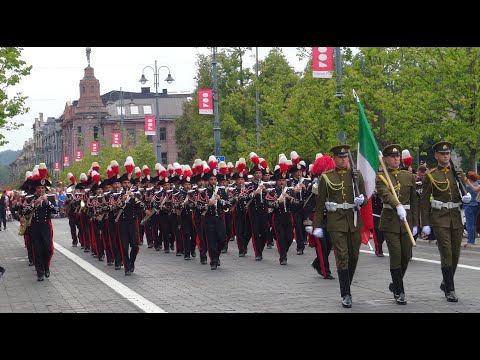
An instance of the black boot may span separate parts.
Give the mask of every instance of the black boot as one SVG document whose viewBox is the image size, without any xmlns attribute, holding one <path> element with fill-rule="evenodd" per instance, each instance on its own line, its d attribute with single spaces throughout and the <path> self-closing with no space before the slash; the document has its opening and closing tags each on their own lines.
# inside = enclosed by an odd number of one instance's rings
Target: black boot
<svg viewBox="0 0 480 360">
<path fill-rule="evenodd" d="M 397 269 L 392 269 L 390 270 L 393 283 L 394 296 L 397 303 L 398 304 L 402 305 L 406 305 L 407 303 L 405 299 L 405 293 L 403 285 L 402 272 L 403 271 L 399 268 Z"/>
<path fill-rule="evenodd" d="M 450 265 L 449 267 L 441 267 L 445 286 L 445 298 L 446 296 L 448 302 L 458 302 L 458 299 L 455 293 L 453 274 L 453 269 Z"/>
<path fill-rule="evenodd" d="M 350 290 L 350 285 L 349 270 L 347 269 L 345 270 L 338 270 L 339 281 L 342 300 L 342 306 L 346 308 L 351 308 L 352 306 L 352 300 Z"/>
<path fill-rule="evenodd" d="M 316 270 L 318 274 L 323 276 L 322 272 L 321 274 L 320 263 L 318 257 L 312 262 L 311 266 Z"/>
</svg>

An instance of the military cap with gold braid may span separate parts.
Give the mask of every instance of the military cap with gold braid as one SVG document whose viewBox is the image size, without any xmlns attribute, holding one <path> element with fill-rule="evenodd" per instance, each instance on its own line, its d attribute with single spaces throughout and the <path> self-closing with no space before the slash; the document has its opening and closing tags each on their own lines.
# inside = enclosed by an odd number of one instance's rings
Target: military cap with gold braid
<svg viewBox="0 0 480 360">
<path fill-rule="evenodd" d="M 348 152 L 350 148 L 350 146 L 345 144 L 340 144 L 342 145 L 338 145 L 331 148 L 330 150 L 334 155 L 342 157 L 344 156 L 348 156 Z"/>
<path fill-rule="evenodd" d="M 450 152 L 452 147 L 452 143 L 447 141 L 442 141 L 435 143 L 432 147 L 432 149 L 436 152 L 441 152 L 439 153 L 446 152 Z"/>
<path fill-rule="evenodd" d="M 398 144 L 389 144 L 391 145 L 387 145 L 382 151 L 383 156 L 396 155 L 400 156 L 402 152 L 402 149 L 400 145 Z"/>
</svg>

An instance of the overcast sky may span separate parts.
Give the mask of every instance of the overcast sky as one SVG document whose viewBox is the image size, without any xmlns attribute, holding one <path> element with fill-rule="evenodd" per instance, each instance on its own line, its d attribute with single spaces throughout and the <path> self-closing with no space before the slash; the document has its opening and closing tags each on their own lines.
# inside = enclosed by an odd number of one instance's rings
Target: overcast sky
<svg viewBox="0 0 480 360">
<path fill-rule="evenodd" d="M 24 142 L 33 136 L 32 127 L 35 118 L 39 117 L 39 113 L 43 113 L 44 121 L 49 117 L 58 117 L 62 114 L 67 101 L 79 100 L 79 82 L 83 77 L 84 69 L 87 65 L 86 48 L 74 47 L 50 48 L 46 47 L 32 48 L 26 47 L 22 52 L 22 59 L 33 67 L 30 75 L 22 79 L 19 85 L 9 89 L 8 93 L 11 98 L 17 91 L 30 98 L 25 103 L 30 109 L 28 113 L 14 118 L 15 122 L 21 122 L 25 125 L 18 130 L 8 132 L 1 130 L 10 144 L 0 147 L 0 151 L 22 149 Z M 141 86 L 150 86 L 151 92 L 155 90 L 153 82 L 153 72 L 150 68 L 145 69 L 144 74 L 149 81 L 143 85 L 138 81 L 145 66 L 154 66 L 156 59 L 159 66 L 168 66 L 175 81 L 170 85 L 163 81 L 168 76 L 168 70 L 164 68 L 159 70 L 160 80 L 159 92 L 163 88 L 167 88 L 169 93 L 182 92 L 192 92 L 196 85 L 194 79 L 196 72 L 195 60 L 198 53 L 208 54 L 208 48 L 180 47 L 167 48 L 163 47 L 135 48 L 93 47 L 90 56 L 90 63 L 95 72 L 95 76 L 100 82 L 100 90 L 101 94 L 120 89 L 124 91 L 140 92 Z M 297 71 L 303 71 L 307 60 L 298 61 L 296 48 L 281 48 L 290 64 Z M 258 49 L 260 61 L 266 56 L 271 48 L 262 47 Z M 247 66 L 253 66 L 255 62 L 254 56 L 247 59 Z"/>
</svg>

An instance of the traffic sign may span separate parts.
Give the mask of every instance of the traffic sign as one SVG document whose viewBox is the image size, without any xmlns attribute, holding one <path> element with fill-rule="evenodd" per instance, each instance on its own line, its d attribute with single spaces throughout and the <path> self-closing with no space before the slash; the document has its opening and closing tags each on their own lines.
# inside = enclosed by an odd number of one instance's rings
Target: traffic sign
<svg viewBox="0 0 480 360">
<path fill-rule="evenodd" d="M 218 162 L 225 161 L 225 156 L 216 156 L 217 163 Z"/>
</svg>

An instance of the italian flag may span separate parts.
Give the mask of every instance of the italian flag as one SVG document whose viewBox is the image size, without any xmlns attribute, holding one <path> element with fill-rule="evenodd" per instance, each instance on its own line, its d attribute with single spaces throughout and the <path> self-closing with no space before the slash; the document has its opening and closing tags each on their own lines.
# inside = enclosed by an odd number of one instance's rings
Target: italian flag
<svg viewBox="0 0 480 360">
<path fill-rule="evenodd" d="M 375 180 L 379 165 L 379 161 L 378 157 L 379 153 L 379 149 L 370 127 L 363 108 L 354 89 L 353 94 L 356 100 L 359 111 L 359 124 L 357 162 L 357 167 L 363 176 L 365 184 L 365 189 L 368 200 L 368 204 L 360 209 L 360 213 L 364 226 L 361 230 L 362 239 L 362 243 L 367 244 L 370 238 L 370 232 L 373 232 L 373 217 L 371 197 L 375 188 Z"/>
</svg>

